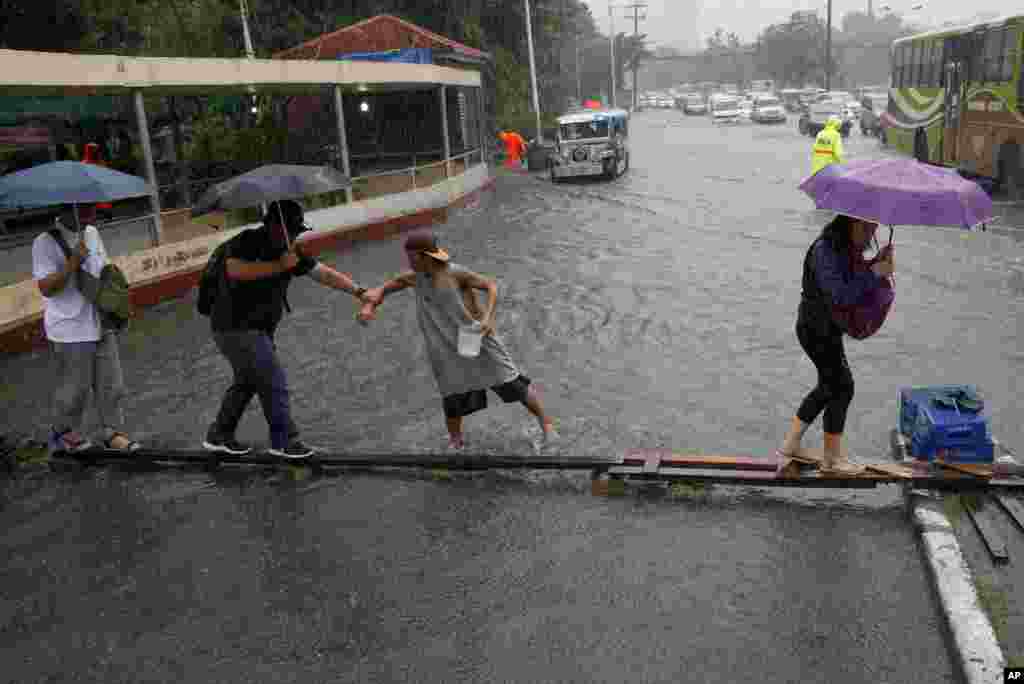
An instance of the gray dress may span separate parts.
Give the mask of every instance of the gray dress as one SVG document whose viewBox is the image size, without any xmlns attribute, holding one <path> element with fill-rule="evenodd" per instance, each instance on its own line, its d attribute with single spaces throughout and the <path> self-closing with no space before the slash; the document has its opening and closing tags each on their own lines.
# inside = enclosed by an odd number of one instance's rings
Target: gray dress
<svg viewBox="0 0 1024 684">
<path fill-rule="evenodd" d="M 484 389 L 503 384 L 516 378 L 520 373 L 496 333 L 483 338 L 479 356 L 472 358 L 460 356 L 457 351 L 458 327 L 472 323 L 473 319 L 466 310 L 460 290 L 456 287 L 436 287 L 432 277 L 425 273 L 417 273 L 415 286 L 418 321 L 423 334 L 428 354 L 441 395 L 446 396 Z M 448 271 L 467 271 L 463 267 L 449 262 Z"/>
</svg>

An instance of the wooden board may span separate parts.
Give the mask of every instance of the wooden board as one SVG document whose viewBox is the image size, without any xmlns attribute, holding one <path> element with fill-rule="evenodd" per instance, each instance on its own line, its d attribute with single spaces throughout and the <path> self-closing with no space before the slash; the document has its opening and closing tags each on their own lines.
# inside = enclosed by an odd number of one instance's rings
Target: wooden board
<svg viewBox="0 0 1024 684">
<path fill-rule="evenodd" d="M 946 462 L 936 459 L 935 463 L 945 469 L 951 470 L 969 476 L 988 479 L 992 477 L 992 466 L 987 464 L 960 463 Z"/>
<path fill-rule="evenodd" d="M 694 455 L 674 454 L 666 452 L 659 460 L 660 467 L 686 468 L 737 469 L 761 471 L 775 471 L 778 464 L 775 458 L 759 458 L 739 456 L 709 455 Z M 643 455 L 628 454 L 623 458 L 622 465 L 631 466 L 642 466 L 649 463 L 649 456 Z"/>
<path fill-rule="evenodd" d="M 1024 501 L 1001 494 L 994 494 L 993 497 L 1021 529 L 1024 530 Z"/>
<path fill-rule="evenodd" d="M 967 507 L 967 511 L 990 553 L 994 562 L 1009 562 L 1009 557 L 1005 542 L 992 517 L 992 508 L 978 508 L 977 510 Z"/>
<path fill-rule="evenodd" d="M 891 464 L 864 464 L 869 471 L 891 476 L 900 479 L 912 480 L 914 476 L 912 467 Z"/>
</svg>

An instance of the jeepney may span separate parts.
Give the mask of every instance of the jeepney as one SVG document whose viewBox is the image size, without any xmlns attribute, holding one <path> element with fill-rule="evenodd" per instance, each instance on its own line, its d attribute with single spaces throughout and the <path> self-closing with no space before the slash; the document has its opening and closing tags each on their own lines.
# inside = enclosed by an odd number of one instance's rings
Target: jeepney
<svg viewBox="0 0 1024 684">
<path fill-rule="evenodd" d="M 601 109 L 572 112 L 557 118 L 556 148 L 550 158 L 551 181 L 556 182 L 565 177 L 595 175 L 610 179 L 617 177 L 626 171 L 629 165 L 628 132 L 628 112 L 620 109 Z"/>
</svg>

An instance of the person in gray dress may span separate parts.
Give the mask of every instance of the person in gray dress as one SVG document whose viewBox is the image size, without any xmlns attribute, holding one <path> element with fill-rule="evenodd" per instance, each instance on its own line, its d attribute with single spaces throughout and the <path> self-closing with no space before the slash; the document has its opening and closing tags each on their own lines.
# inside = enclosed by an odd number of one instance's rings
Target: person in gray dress
<svg viewBox="0 0 1024 684">
<path fill-rule="evenodd" d="M 464 448 L 463 417 L 487 407 L 486 388 L 491 388 L 505 403 L 520 402 L 537 418 L 544 443 L 549 443 L 555 436 L 553 420 L 546 415 L 539 399 L 529 388 L 531 380 L 518 370 L 495 331 L 495 311 L 497 300 L 497 284 L 491 280 L 451 262 L 449 254 L 438 246 L 434 236 L 427 234 L 417 234 L 406 239 L 405 246 L 412 268 L 366 293 L 364 305 L 358 315 L 359 320 L 365 323 L 376 318 L 376 309 L 387 295 L 410 287 L 415 289 L 418 321 L 443 402 L 449 437 L 448 449 L 458 451 Z M 478 320 L 483 336 L 479 355 L 471 358 L 458 354 L 458 334 L 460 326 L 469 325 Z M 487 292 L 487 301 L 483 311 L 479 307 L 473 290 Z"/>
</svg>

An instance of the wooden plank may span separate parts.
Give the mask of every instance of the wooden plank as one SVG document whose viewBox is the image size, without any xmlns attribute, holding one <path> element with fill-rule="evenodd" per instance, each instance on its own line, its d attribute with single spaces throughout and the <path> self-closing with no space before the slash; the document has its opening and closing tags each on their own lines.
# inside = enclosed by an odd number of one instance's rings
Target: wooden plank
<svg viewBox="0 0 1024 684">
<path fill-rule="evenodd" d="M 991 478 L 992 474 L 992 469 L 991 465 L 981 464 L 946 462 L 936 458 L 936 463 L 942 467 L 959 473 L 981 478 Z"/>
<path fill-rule="evenodd" d="M 898 479 L 913 479 L 914 475 L 912 468 L 894 464 L 865 464 L 867 469 L 870 471 L 894 477 Z"/>
<path fill-rule="evenodd" d="M 740 456 L 671 454 L 667 453 L 660 458 L 660 467 L 675 467 L 712 468 L 773 471 L 777 469 L 778 463 L 775 458 L 757 458 Z M 649 460 L 647 456 L 627 455 L 623 459 L 622 464 L 629 466 L 643 465 Z"/>
<path fill-rule="evenodd" d="M 1010 561 L 1004 540 L 991 516 L 991 510 L 984 508 L 973 510 L 967 506 L 967 512 L 982 538 L 992 557 L 994 562 L 1002 563 Z"/>
<path fill-rule="evenodd" d="M 1024 530 L 1024 503 L 1020 499 L 1012 498 L 1004 494 L 993 494 L 992 496 L 1022 530 Z"/>
</svg>

